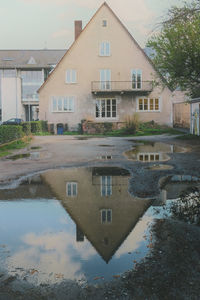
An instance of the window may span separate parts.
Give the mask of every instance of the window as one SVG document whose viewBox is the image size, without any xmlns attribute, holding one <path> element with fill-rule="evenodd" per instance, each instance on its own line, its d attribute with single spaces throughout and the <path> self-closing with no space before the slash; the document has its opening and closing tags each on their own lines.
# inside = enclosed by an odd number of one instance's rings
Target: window
<svg viewBox="0 0 200 300">
<path fill-rule="evenodd" d="M 132 89 L 141 89 L 142 87 L 142 71 L 137 69 L 133 69 L 135 70 L 131 70 L 131 77 L 132 85 Z"/>
<path fill-rule="evenodd" d="M 138 101 L 138 111 L 160 111 L 160 99 L 158 98 L 139 98 Z"/>
<path fill-rule="evenodd" d="M 65 82 L 69 84 L 70 83 L 76 83 L 77 81 L 76 70 L 71 69 L 67 69 L 69 70 L 66 70 L 66 80 Z"/>
<path fill-rule="evenodd" d="M 102 26 L 105 27 L 107 27 L 107 20 L 103 20 L 102 22 Z"/>
<path fill-rule="evenodd" d="M 144 162 L 160 161 L 160 154 L 158 153 L 139 153 L 138 156 L 138 160 Z"/>
<path fill-rule="evenodd" d="M 101 176 L 101 196 L 111 196 L 112 194 L 112 176 Z"/>
<path fill-rule="evenodd" d="M 67 182 L 66 185 L 66 195 L 69 197 L 73 197 L 77 196 L 77 183 L 75 182 Z"/>
<path fill-rule="evenodd" d="M 111 73 L 110 69 L 101 69 L 100 72 L 100 89 L 103 90 L 110 90 L 111 88 Z"/>
<path fill-rule="evenodd" d="M 110 56 L 110 43 L 108 42 L 101 42 L 100 44 L 99 55 L 102 56 Z"/>
<path fill-rule="evenodd" d="M 74 97 L 72 96 L 66 96 L 62 97 L 52 97 L 52 112 L 74 112 Z"/>
<path fill-rule="evenodd" d="M 99 99 L 97 100 L 96 101 L 96 118 L 116 118 L 116 99 Z"/>
<path fill-rule="evenodd" d="M 107 222 L 107 224 L 112 223 L 112 209 L 102 209 L 101 212 L 101 222 L 102 224 L 106 224 Z"/>
</svg>

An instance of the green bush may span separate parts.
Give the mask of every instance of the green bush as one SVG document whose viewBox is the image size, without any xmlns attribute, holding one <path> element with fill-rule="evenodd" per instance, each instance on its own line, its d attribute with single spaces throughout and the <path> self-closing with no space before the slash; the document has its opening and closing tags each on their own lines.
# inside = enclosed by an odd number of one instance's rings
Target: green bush
<svg viewBox="0 0 200 300">
<path fill-rule="evenodd" d="M 31 126 L 30 122 L 23 122 L 21 125 L 23 129 L 23 131 L 25 134 L 26 135 L 30 135 L 31 133 Z"/>
<path fill-rule="evenodd" d="M 45 132 L 49 131 L 48 130 L 48 122 L 46 121 L 40 120 L 42 121 L 38 121 L 36 122 L 41 122 L 42 131 Z"/>
<path fill-rule="evenodd" d="M 140 121 L 139 123 L 139 118 L 137 114 L 133 114 L 132 116 L 127 116 L 125 122 L 125 126 L 123 130 L 125 134 L 132 134 L 137 133 L 135 132 L 139 129 Z"/>
<path fill-rule="evenodd" d="M 31 132 L 33 133 L 42 132 L 42 125 L 41 121 L 32 121 L 30 122 L 31 126 Z"/>
<path fill-rule="evenodd" d="M 24 135 L 22 126 L 16 125 L 4 125 L 0 126 L 0 144 L 2 144 L 10 142 L 14 140 L 22 138 Z"/>
</svg>

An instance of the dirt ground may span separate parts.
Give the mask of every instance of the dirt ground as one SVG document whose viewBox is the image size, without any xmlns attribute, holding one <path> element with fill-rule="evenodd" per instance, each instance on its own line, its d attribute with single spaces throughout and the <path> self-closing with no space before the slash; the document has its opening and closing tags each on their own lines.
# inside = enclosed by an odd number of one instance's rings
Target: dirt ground
<svg viewBox="0 0 200 300">
<path fill-rule="evenodd" d="M 110 282 L 98 284 L 92 286 L 71 281 L 65 281 L 54 286 L 42 285 L 37 287 L 31 286 L 26 281 L 20 282 L 13 276 L 7 276 L 0 271 L 0 300 L 37 299 L 67 299 L 79 300 L 86 299 L 127 299 L 200 299 L 200 227 L 175 220 L 165 219 L 167 220 L 157 220 L 152 228 L 153 246 L 150 255 L 135 266 L 135 268 Z M 159 170 L 155 171 L 147 169 L 141 162 L 130 161 L 124 156 L 124 152 L 130 149 L 134 146 L 133 138 L 102 138 L 79 139 L 73 136 L 47 136 L 35 137 L 26 150 L 22 149 L 16 153 L 39 152 L 33 159 L 23 159 L 12 161 L 5 158 L 0 159 L 0 184 L 4 185 L 31 174 L 53 168 L 66 167 L 96 166 L 101 165 L 122 167 L 128 169 L 132 175 L 130 182 L 129 191 L 136 196 L 145 197 L 156 197 L 160 191 L 159 180 L 165 176 L 176 174 L 200 176 L 200 140 L 179 140 L 172 136 L 163 135 L 138 138 L 134 138 L 134 140 L 142 140 L 159 141 L 184 147 L 185 151 L 181 153 L 170 153 L 170 160 L 162 163 L 174 167 L 169 170 Z M 101 156 L 108 155 L 112 156 L 112 160 L 102 162 Z M 35 151 L 31 147 L 41 147 Z"/>
</svg>

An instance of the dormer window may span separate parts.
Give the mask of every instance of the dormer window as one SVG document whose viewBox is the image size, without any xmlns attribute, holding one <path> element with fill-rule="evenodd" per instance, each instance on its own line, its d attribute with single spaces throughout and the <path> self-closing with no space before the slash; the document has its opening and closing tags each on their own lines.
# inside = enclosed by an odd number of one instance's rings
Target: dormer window
<svg viewBox="0 0 200 300">
<path fill-rule="evenodd" d="M 105 27 L 107 27 L 107 20 L 103 20 L 102 22 L 102 26 Z"/>
<path fill-rule="evenodd" d="M 33 64 L 31 65 L 36 64 L 36 62 L 34 58 L 32 57 L 31 56 L 27 64 Z"/>
</svg>

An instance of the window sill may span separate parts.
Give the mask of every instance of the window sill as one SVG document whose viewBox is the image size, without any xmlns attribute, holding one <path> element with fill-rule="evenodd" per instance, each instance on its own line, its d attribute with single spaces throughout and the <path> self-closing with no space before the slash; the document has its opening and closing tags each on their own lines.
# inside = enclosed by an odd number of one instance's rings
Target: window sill
<svg viewBox="0 0 200 300">
<path fill-rule="evenodd" d="M 51 111 L 51 113 L 74 113 L 74 111 Z"/>
<path fill-rule="evenodd" d="M 70 85 L 76 85 L 78 83 L 76 82 L 72 82 L 68 83 L 70 82 L 65 82 L 65 84 Z"/>
<path fill-rule="evenodd" d="M 101 120 L 105 121 L 104 120 L 106 121 L 111 120 L 111 121 L 113 120 L 117 120 L 117 117 L 97 117 L 94 119 L 99 120 L 103 121 Z"/>
<path fill-rule="evenodd" d="M 136 110 L 136 112 L 141 113 L 159 113 L 162 111 L 160 110 Z"/>
</svg>

